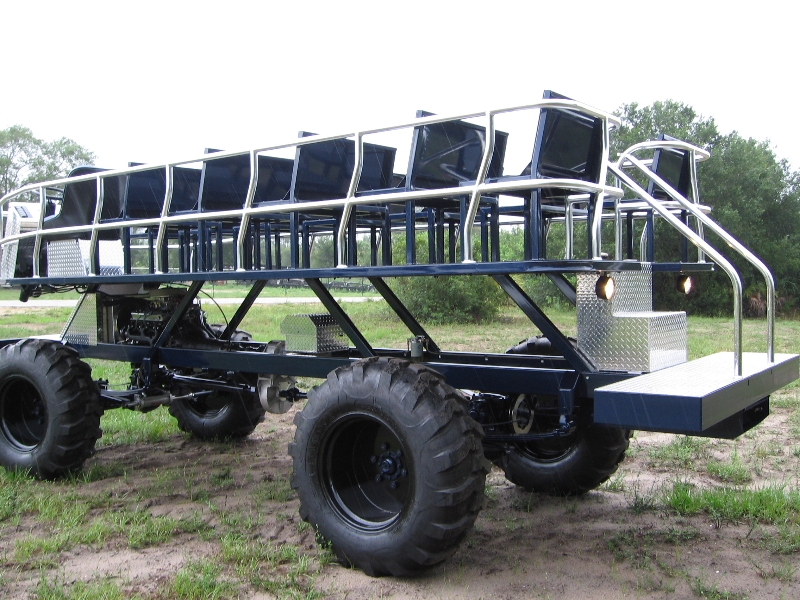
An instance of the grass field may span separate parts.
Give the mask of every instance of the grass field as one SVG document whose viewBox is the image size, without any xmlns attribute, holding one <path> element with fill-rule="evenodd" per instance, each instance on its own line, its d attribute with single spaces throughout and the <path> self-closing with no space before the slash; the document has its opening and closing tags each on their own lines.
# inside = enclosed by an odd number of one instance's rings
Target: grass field
<svg viewBox="0 0 800 600">
<path fill-rule="evenodd" d="M 244 597 L 312 598 L 327 597 L 330 591 L 319 583 L 332 556 L 313 545 L 313 533 L 296 516 L 296 499 L 283 466 L 268 476 L 247 467 L 252 446 L 233 443 L 216 445 L 211 463 L 202 462 L 201 446 L 190 446 L 165 408 L 146 413 L 117 410 L 104 414 L 98 449 L 105 456 L 71 478 L 56 482 L 34 481 L 20 473 L 0 472 L 0 537 L 14 540 L 0 546 L 0 589 L 26 589 L 28 597 L 40 600 L 76 600 L 198 598 L 238 598 L 243 585 L 248 591 Z M 655 445 L 633 444 L 629 460 L 652 470 L 689 474 L 658 487 L 645 488 L 621 476 L 604 484 L 605 493 L 624 495 L 631 515 L 674 514 L 669 528 L 646 530 L 622 526 L 604 542 L 616 565 L 626 565 L 643 581 L 658 580 L 657 593 L 683 586 L 698 598 L 746 598 L 725 590 L 706 574 L 676 570 L 670 561 L 656 561 L 658 544 L 676 549 L 703 542 L 701 534 L 685 520 L 702 516 L 714 523 L 747 523 L 758 533 L 756 549 L 772 562 L 757 563 L 764 580 L 787 586 L 794 581 L 800 544 L 800 493 L 795 481 L 800 459 L 800 404 L 796 382 L 774 397 L 773 403 L 786 417 L 787 437 L 783 448 L 760 427 L 734 443 L 679 437 Z M 66 580 L 59 569 L 65 560 L 93 551 L 135 553 L 173 549 L 189 541 L 199 548 L 212 548 L 175 568 L 164 565 L 164 576 L 150 585 L 132 585 L 114 577 L 95 577 L 75 582 Z M 453 350 L 499 352 L 537 332 L 519 310 L 505 307 L 494 322 L 458 327 L 432 326 L 427 329 L 441 347 Z M 375 347 L 405 347 L 408 331 L 382 302 L 345 305 L 345 309 Z M 59 333 L 70 309 L 42 309 L 34 311 L 11 310 L 0 314 L 0 338 Z M 476 534 L 486 536 L 493 526 L 512 532 L 525 525 L 532 500 L 524 508 L 516 495 L 504 505 L 505 487 L 487 483 L 488 508 Z M 689 318 L 689 355 L 693 358 L 732 348 L 732 325 L 727 319 Z M 260 340 L 280 339 L 280 321 L 289 313 L 322 311 L 321 305 L 255 306 L 241 327 Z M 267 424 L 259 442 L 273 463 L 286 465 L 284 442 L 291 426 Z M 121 388 L 129 381 L 130 365 L 92 359 L 93 375 Z M 776 352 L 799 352 L 800 321 L 779 321 L 776 333 Z M 748 319 L 744 325 L 744 350 L 761 352 L 765 347 L 765 322 Z M 571 336 L 575 333 L 575 311 L 551 311 L 548 317 Z M 189 451 L 194 458 L 147 467 L 152 448 L 161 448 L 164 457 Z M 223 322 L 236 308 L 204 302 L 211 322 Z M 754 485 L 775 470 L 783 469 L 795 479 L 764 485 Z M 586 505 L 567 498 L 560 509 L 567 515 L 584 510 Z M 276 526 L 281 533 L 275 540 L 247 535 L 248 531 L 272 531 Z M 165 497 L 180 500 L 170 510 L 154 510 Z M 240 490 L 247 490 L 247 505 L 230 502 Z M 691 477 L 709 477 L 714 485 L 697 485 Z"/>
</svg>

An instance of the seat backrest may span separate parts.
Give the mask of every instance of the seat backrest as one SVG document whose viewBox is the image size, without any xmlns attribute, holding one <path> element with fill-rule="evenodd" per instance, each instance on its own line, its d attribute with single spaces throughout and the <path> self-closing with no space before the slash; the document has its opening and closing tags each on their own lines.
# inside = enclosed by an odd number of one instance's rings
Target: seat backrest
<svg viewBox="0 0 800 600">
<path fill-rule="evenodd" d="M 227 210 L 239 209 L 244 206 L 250 182 L 250 158 L 249 153 L 204 161 L 200 184 L 200 206 L 202 211 Z M 291 173 L 295 161 L 269 156 L 258 156 L 258 182 L 253 204 L 281 200 L 287 198 L 291 181 Z M 220 152 L 218 150 L 206 149 L 206 153 Z"/>
<path fill-rule="evenodd" d="M 346 197 L 355 164 L 355 141 L 347 139 L 337 139 L 297 147 L 291 184 L 290 196 L 293 201 L 307 201 L 342 198 Z M 363 164 L 357 192 L 366 192 L 391 188 L 393 183 L 393 168 L 396 149 L 375 144 L 363 143 Z M 307 137 L 315 134 L 300 131 L 299 137 Z"/>
<path fill-rule="evenodd" d="M 654 153 L 650 169 L 683 196 L 688 199 L 691 184 L 691 157 L 688 150 L 658 148 Z M 670 199 L 668 194 L 651 180 L 648 185 L 648 194 L 657 199 L 662 200 Z M 657 136 L 657 141 L 677 141 L 677 139 L 662 133 Z"/>
<path fill-rule="evenodd" d="M 67 183 L 64 188 L 61 208 L 58 214 L 45 218 L 43 222 L 43 229 L 53 229 L 67 227 L 76 227 L 89 225 L 93 223 L 97 197 L 97 185 L 95 179 L 73 183 Z M 122 212 L 122 202 L 126 181 L 126 176 L 104 178 L 103 205 L 101 213 L 101 221 L 120 218 Z M 82 166 L 74 169 L 69 173 L 68 177 L 76 177 L 108 170 L 91 166 Z M 71 238 L 90 239 L 90 232 L 85 232 L 80 234 L 67 234 L 56 238 L 48 237 L 48 239 L 58 239 Z M 116 230 L 107 230 L 100 233 L 100 239 L 118 239 L 120 233 Z"/>
<path fill-rule="evenodd" d="M 202 173 L 200 169 L 184 167 L 173 167 L 173 191 L 170 206 L 169 214 L 189 211 L 197 209 L 199 198 L 199 192 Z"/>
<path fill-rule="evenodd" d="M 457 120 L 442 123 L 423 125 L 414 128 L 406 184 L 408 189 L 435 189 L 459 186 L 462 181 L 474 181 L 477 177 L 485 147 L 485 127 Z M 496 131 L 494 150 L 486 178 L 495 178 L 501 176 L 508 136 L 506 132 Z M 425 111 L 417 111 L 417 118 L 431 116 L 435 114 Z"/>
<path fill-rule="evenodd" d="M 603 154 L 603 123 L 601 119 L 570 110 L 559 108 L 544 108 L 540 112 L 531 165 L 523 174 L 537 179 L 546 178 L 567 178 L 590 182 L 599 183 Z M 563 95 L 548 90 L 543 93 L 543 99 L 570 99 Z M 560 190 L 546 190 L 544 196 L 549 197 L 562 196 L 571 192 Z"/>
<path fill-rule="evenodd" d="M 136 219 L 155 218 L 160 216 L 166 189 L 165 168 L 160 168 L 133 173 L 127 177 L 123 215 L 126 219 Z M 128 163 L 129 167 L 139 166 L 144 163 Z"/>
<path fill-rule="evenodd" d="M 124 217 L 128 219 L 138 219 L 157 218 L 161 216 L 166 190 L 166 169 L 163 167 L 130 174 L 127 179 L 127 184 L 124 197 Z M 170 214 L 192 210 L 196 207 L 198 198 L 201 173 L 199 169 L 180 167 L 173 167 L 173 188 L 170 206 Z M 129 167 L 138 166 L 144 163 L 129 163 Z"/>
</svg>

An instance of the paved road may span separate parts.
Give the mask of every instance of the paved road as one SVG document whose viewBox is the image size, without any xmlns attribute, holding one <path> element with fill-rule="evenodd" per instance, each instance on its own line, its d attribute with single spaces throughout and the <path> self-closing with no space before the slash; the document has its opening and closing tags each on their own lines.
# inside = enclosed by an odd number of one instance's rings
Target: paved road
<svg viewBox="0 0 800 600">
<path fill-rule="evenodd" d="M 0 308 L 41 308 L 74 307 L 77 303 L 77 299 L 58 300 L 50 299 L 34 299 L 24 303 L 13 300 L 4 300 L 0 301 Z M 320 301 L 315 297 L 266 297 L 256 299 L 256 304 L 268 305 L 281 304 L 300 304 L 317 303 Z M 346 296 L 335 299 L 340 302 L 356 302 L 379 301 L 381 297 Z M 239 305 L 243 300 L 243 298 L 215 298 L 214 300 L 221 305 Z M 211 302 L 206 298 L 201 297 L 201 301 L 205 300 Z"/>
</svg>

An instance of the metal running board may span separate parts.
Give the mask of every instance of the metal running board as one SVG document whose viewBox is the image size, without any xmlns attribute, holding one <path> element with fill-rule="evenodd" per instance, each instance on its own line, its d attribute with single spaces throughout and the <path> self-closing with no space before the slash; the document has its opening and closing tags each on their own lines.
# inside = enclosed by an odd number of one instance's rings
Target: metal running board
<svg viewBox="0 0 800 600">
<path fill-rule="evenodd" d="M 745 353 L 743 361 L 743 377 L 735 377 L 731 372 L 732 352 L 716 354 L 595 389 L 594 422 L 623 428 L 728 438 L 736 437 L 765 418 L 768 413 L 768 395 L 798 378 L 799 355 L 775 354 L 775 363 L 770 363 L 764 353 Z"/>
</svg>

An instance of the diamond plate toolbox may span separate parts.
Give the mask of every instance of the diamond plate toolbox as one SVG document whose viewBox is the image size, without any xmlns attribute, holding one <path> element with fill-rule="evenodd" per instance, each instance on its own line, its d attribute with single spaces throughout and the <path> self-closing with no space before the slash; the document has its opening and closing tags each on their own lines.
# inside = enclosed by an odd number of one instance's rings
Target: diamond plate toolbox
<svg viewBox="0 0 800 600">
<path fill-rule="evenodd" d="M 595 284 L 600 275 L 595 273 L 579 274 L 577 284 L 578 345 L 597 365 L 600 369 L 649 372 L 687 362 L 686 316 L 684 312 L 657 312 L 652 310 L 652 271 L 646 263 L 641 271 L 625 271 L 612 274 L 617 288 L 612 300 L 602 300 L 595 294 Z"/>
<path fill-rule="evenodd" d="M 330 314 L 324 313 L 320 314 L 306 314 L 288 315 L 281 324 L 280 329 L 281 333 L 286 336 L 286 352 L 312 353 L 314 354 L 327 353 L 348 349 L 349 345 L 345 334 Z"/>
</svg>

